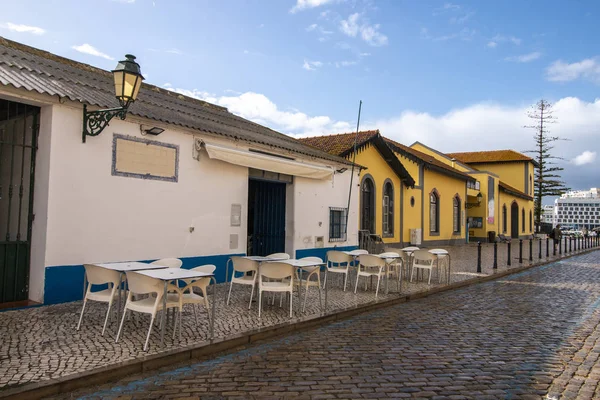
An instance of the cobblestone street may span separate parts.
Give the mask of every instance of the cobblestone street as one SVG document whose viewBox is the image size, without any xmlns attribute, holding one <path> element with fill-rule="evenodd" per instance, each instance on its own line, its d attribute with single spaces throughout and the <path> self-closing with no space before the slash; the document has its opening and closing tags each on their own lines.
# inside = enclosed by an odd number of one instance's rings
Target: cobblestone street
<svg viewBox="0 0 600 400">
<path fill-rule="evenodd" d="M 600 350 L 600 273 L 599 252 L 593 252 L 529 270 L 500 280 L 476 285 L 358 316 L 347 320 L 271 341 L 266 341 L 208 361 L 183 365 L 163 371 L 134 376 L 118 382 L 70 394 L 64 394 L 60 398 L 279 398 L 298 395 L 309 398 L 385 398 L 390 397 L 455 399 L 519 398 L 586 399 L 599 398 L 600 365 L 596 363 Z"/>
</svg>

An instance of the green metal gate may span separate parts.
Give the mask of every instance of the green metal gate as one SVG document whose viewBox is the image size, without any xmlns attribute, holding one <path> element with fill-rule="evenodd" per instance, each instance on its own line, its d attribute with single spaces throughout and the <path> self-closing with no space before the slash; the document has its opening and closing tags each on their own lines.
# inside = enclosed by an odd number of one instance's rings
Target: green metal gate
<svg viewBox="0 0 600 400">
<path fill-rule="evenodd" d="M 32 106 L 0 99 L 0 303 L 28 300 L 28 294 L 32 224 L 33 218 L 33 204 L 35 165 L 40 108 Z"/>
</svg>

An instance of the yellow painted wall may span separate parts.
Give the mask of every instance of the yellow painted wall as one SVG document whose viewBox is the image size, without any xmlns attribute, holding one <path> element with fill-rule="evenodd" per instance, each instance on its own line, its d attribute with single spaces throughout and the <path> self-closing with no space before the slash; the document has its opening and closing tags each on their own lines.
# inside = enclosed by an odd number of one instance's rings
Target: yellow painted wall
<svg viewBox="0 0 600 400">
<path fill-rule="evenodd" d="M 500 200 L 497 213 L 499 217 L 499 232 L 500 232 L 510 237 L 511 233 L 511 205 L 515 200 L 519 208 L 518 215 L 518 232 L 520 236 L 534 234 L 531 228 L 535 229 L 534 225 L 533 206 L 533 201 L 531 201 L 519 198 L 501 191 L 500 194 Z M 507 225 L 505 230 L 502 221 L 502 209 L 504 205 L 506 205 L 507 211 Z M 525 230 L 522 229 L 522 209 L 525 208 Z M 531 226 L 529 221 L 530 211 L 532 219 Z"/>
<path fill-rule="evenodd" d="M 525 162 L 512 162 L 510 163 L 492 163 L 476 164 L 473 166 L 477 169 L 491 172 L 499 176 L 501 181 L 521 191 L 525 192 L 525 182 L 524 180 Z M 529 163 L 529 173 L 533 178 L 534 171 L 532 163 Z M 533 192 L 527 194 L 532 195 Z"/>
<path fill-rule="evenodd" d="M 400 203 L 401 189 L 400 180 L 396 174 L 382 157 L 378 150 L 373 145 L 369 145 L 356 154 L 356 163 L 363 166 L 367 167 L 367 170 L 361 171 L 360 179 L 362 180 L 365 175 L 371 175 L 374 181 L 375 191 L 375 224 L 376 234 L 380 235 L 386 243 L 400 242 Z M 394 233 L 392 237 L 383 237 L 383 190 L 385 179 L 389 179 L 393 182 L 394 196 L 394 208 L 393 212 L 394 222 Z M 362 206 L 361 205 L 362 197 L 359 193 L 360 198 L 359 201 L 359 228 L 361 223 L 361 214 Z"/>
<path fill-rule="evenodd" d="M 424 185 L 423 189 L 424 193 L 424 199 L 423 203 L 424 209 L 424 215 L 423 240 L 426 241 L 435 240 L 433 241 L 465 238 L 465 226 L 463 221 L 466 187 L 466 181 L 455 178 L 425 168 L 424 175 Z M 439 229 L 439 235 L 432 234 L 430 231 L 430 214 L 429 210 L 430 200 L 430 194 L 435 187 L 439 195 L 439 220 L 440 224 Z M 461 229 L 460 234 L 453 235 L 453 198 L 457 193 L 461 200 Z"/>
<path fill-rule="evenodd" d="M 398 153 L 395 154 L 402 164 L 408 171 L 415 181 L 415 188 L 405 188 L 402 194 L 404 198 L 403 199 L 402 241 L 406 243 L 410 242 L 410 229 L 415 229 L 422 228 L 421 224 L 422 208 L 422 189 L 418 187 L 419 185 L 419 164 L 409 159 Z M 411 198 L 414 198 L 414 205 L 411 207 Z"/>
<path fill-rule="evenodd" d="M 488 179 L 490 174 L 483 172 L 480 173 L 472 174 L 473 178 L 480 182 L 480 192 L 482 196 L 482 200 L 480 206 L 467 209 L 467 217 L 478 217 L 482 218 L 482 227 L 480 228 L 472 226 L 469 227 L 469 238 L 487 238 L 487 231 L 494 231 L 498 233 L 498 218 L 497 206 L 499 199 L 498 178 L 494 176 L 494 203 L 490 205 L 490 200 L 488 194 Z M 468 196 L 469 203 L 476 203 L 475 197 Z M 489 219 L 493 214 L 493 220 Z"/>
</svg>

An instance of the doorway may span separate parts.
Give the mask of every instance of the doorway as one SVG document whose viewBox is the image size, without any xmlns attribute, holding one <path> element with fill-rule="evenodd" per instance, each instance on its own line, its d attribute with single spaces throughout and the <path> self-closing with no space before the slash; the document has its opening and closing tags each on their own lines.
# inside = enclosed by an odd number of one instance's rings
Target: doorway
<svg viewBox="0 0 600 400">
<path fill-rule="evenodd" d="M 514 201 L 511 205 L 511 238 L 519 238 L 519 208 L 517 203 L 515 202 Z"/>
<path fill-rule="evenodd" d="M 285 228 L 286 206 L 286 183 L 266 181 L 263 180 L 249 179 L 248 204 L 248 232 L 247 255 L 264 256 L 275 253 L 285 252 Z"/>
<path fill-rule="evenodd" d="M 0 99 L 0 303 L 28 300 L 28 292 L 32 225 L 33 217 L 33 196 L 39 113 L 40 108 L 32 106 Z"/>
<path fill-rule="evenodd" d="M 366 176 L 363 180 L 361 187 L 361 230 L 367 230 L 371 234 L 375 234 L 375 208 L 374 210 L 375 202 L 375 190 L 373 181 L 370 177 Z"/>
</svg>

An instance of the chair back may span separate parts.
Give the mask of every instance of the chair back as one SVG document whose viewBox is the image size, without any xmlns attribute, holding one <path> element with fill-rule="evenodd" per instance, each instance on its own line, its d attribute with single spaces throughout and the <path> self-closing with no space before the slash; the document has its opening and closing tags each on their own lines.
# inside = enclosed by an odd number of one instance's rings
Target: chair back
<svg viewBox="0 0 600 400">
<path fill-rule="evenodd" d="M 385 265 L 385 260 L 382 258 L 378 256 L 366 254 L 367 255 L 360 255 L 359 258 L 359 262 L 361 266 L 366 267 L 377 267 L 377 268 L 386 266 Z"/>
<path fill-rule="evenodd" d="M 181 268 L 181 267 L 183 263 L 180 259 L 176 258 L 165 258 L 154 261 L 150 264 L 157 265 L 158 265 L 171 268 Z"/>
<path fill-rule="evenodd" d="M 127 277 L 128 285 L 130 292 L 137 294 L 144 294 L 155 293 L 159 296 L 163 294 L 163 284 L 161 280 L 143 275 L 136 272 L 128 271 L 126 273 Z"/>
<path fill-rule="evenodd" d="M 211 264 L 207 264 L 209 265 L 204 265 L 193 268 L 191 269 L 194 271 L 202 272 L 210 274 L 213 274 L 216 269 L 216 266 Z"/>
<path fill-rule="evenodd" d="M 86 264 L 84 267 L 86 272 L 86 276 L 89 283 L 93 285 L 99 285 L 101 284 L 112 283 L 118 286 L 120 278 L 120 272 L 112 270 L 93 265 Z"/>
<path fill-rule="evenodd" d="M 234 271 L 245 272 L 258 271 L 258 264 L 256 261 L 250 260 L 246 258 L 238 256 L 233 256 L 231 258 Z"/>
<path fill-rule="evenodd" d="M 329 265 L 329 263 L 340 264 L 348 264 L 352 262 L 353 261 L 353 257 L 343 252 L 334 250 L 332 250 L 327 252 L 327 261 Z"/>
<path fill-rule="evenodd" d="M 299 261 L 303 261 L 319 263 L 323 263 L 323 261 L 321 258 L 312 256 L 308 256 L 310 257 L 306 257 L 299 259 Z"/>
<path fill-rule="evenodd" d="M 415 250 L 412 255 L 414 265 L 415 264 L 426 265 L 430 265 L 434 262 L 435 256 L 427 251 L 428 250 Z"/>
<path fill-rule="evenodd" d="M 295 267 L 285 263 L 271 262 L 261 264 L 259 271 L 260 278 L 266 278 L 280 280 L 287 278 L 293 279 Z"/>
<path fill-rule="evenodd" d="M 290 259 L 290 256 L 286 253 L 275 253 L 265 256 L 268 258 L 282 259 L 286 260 Z"/>
</svg>

